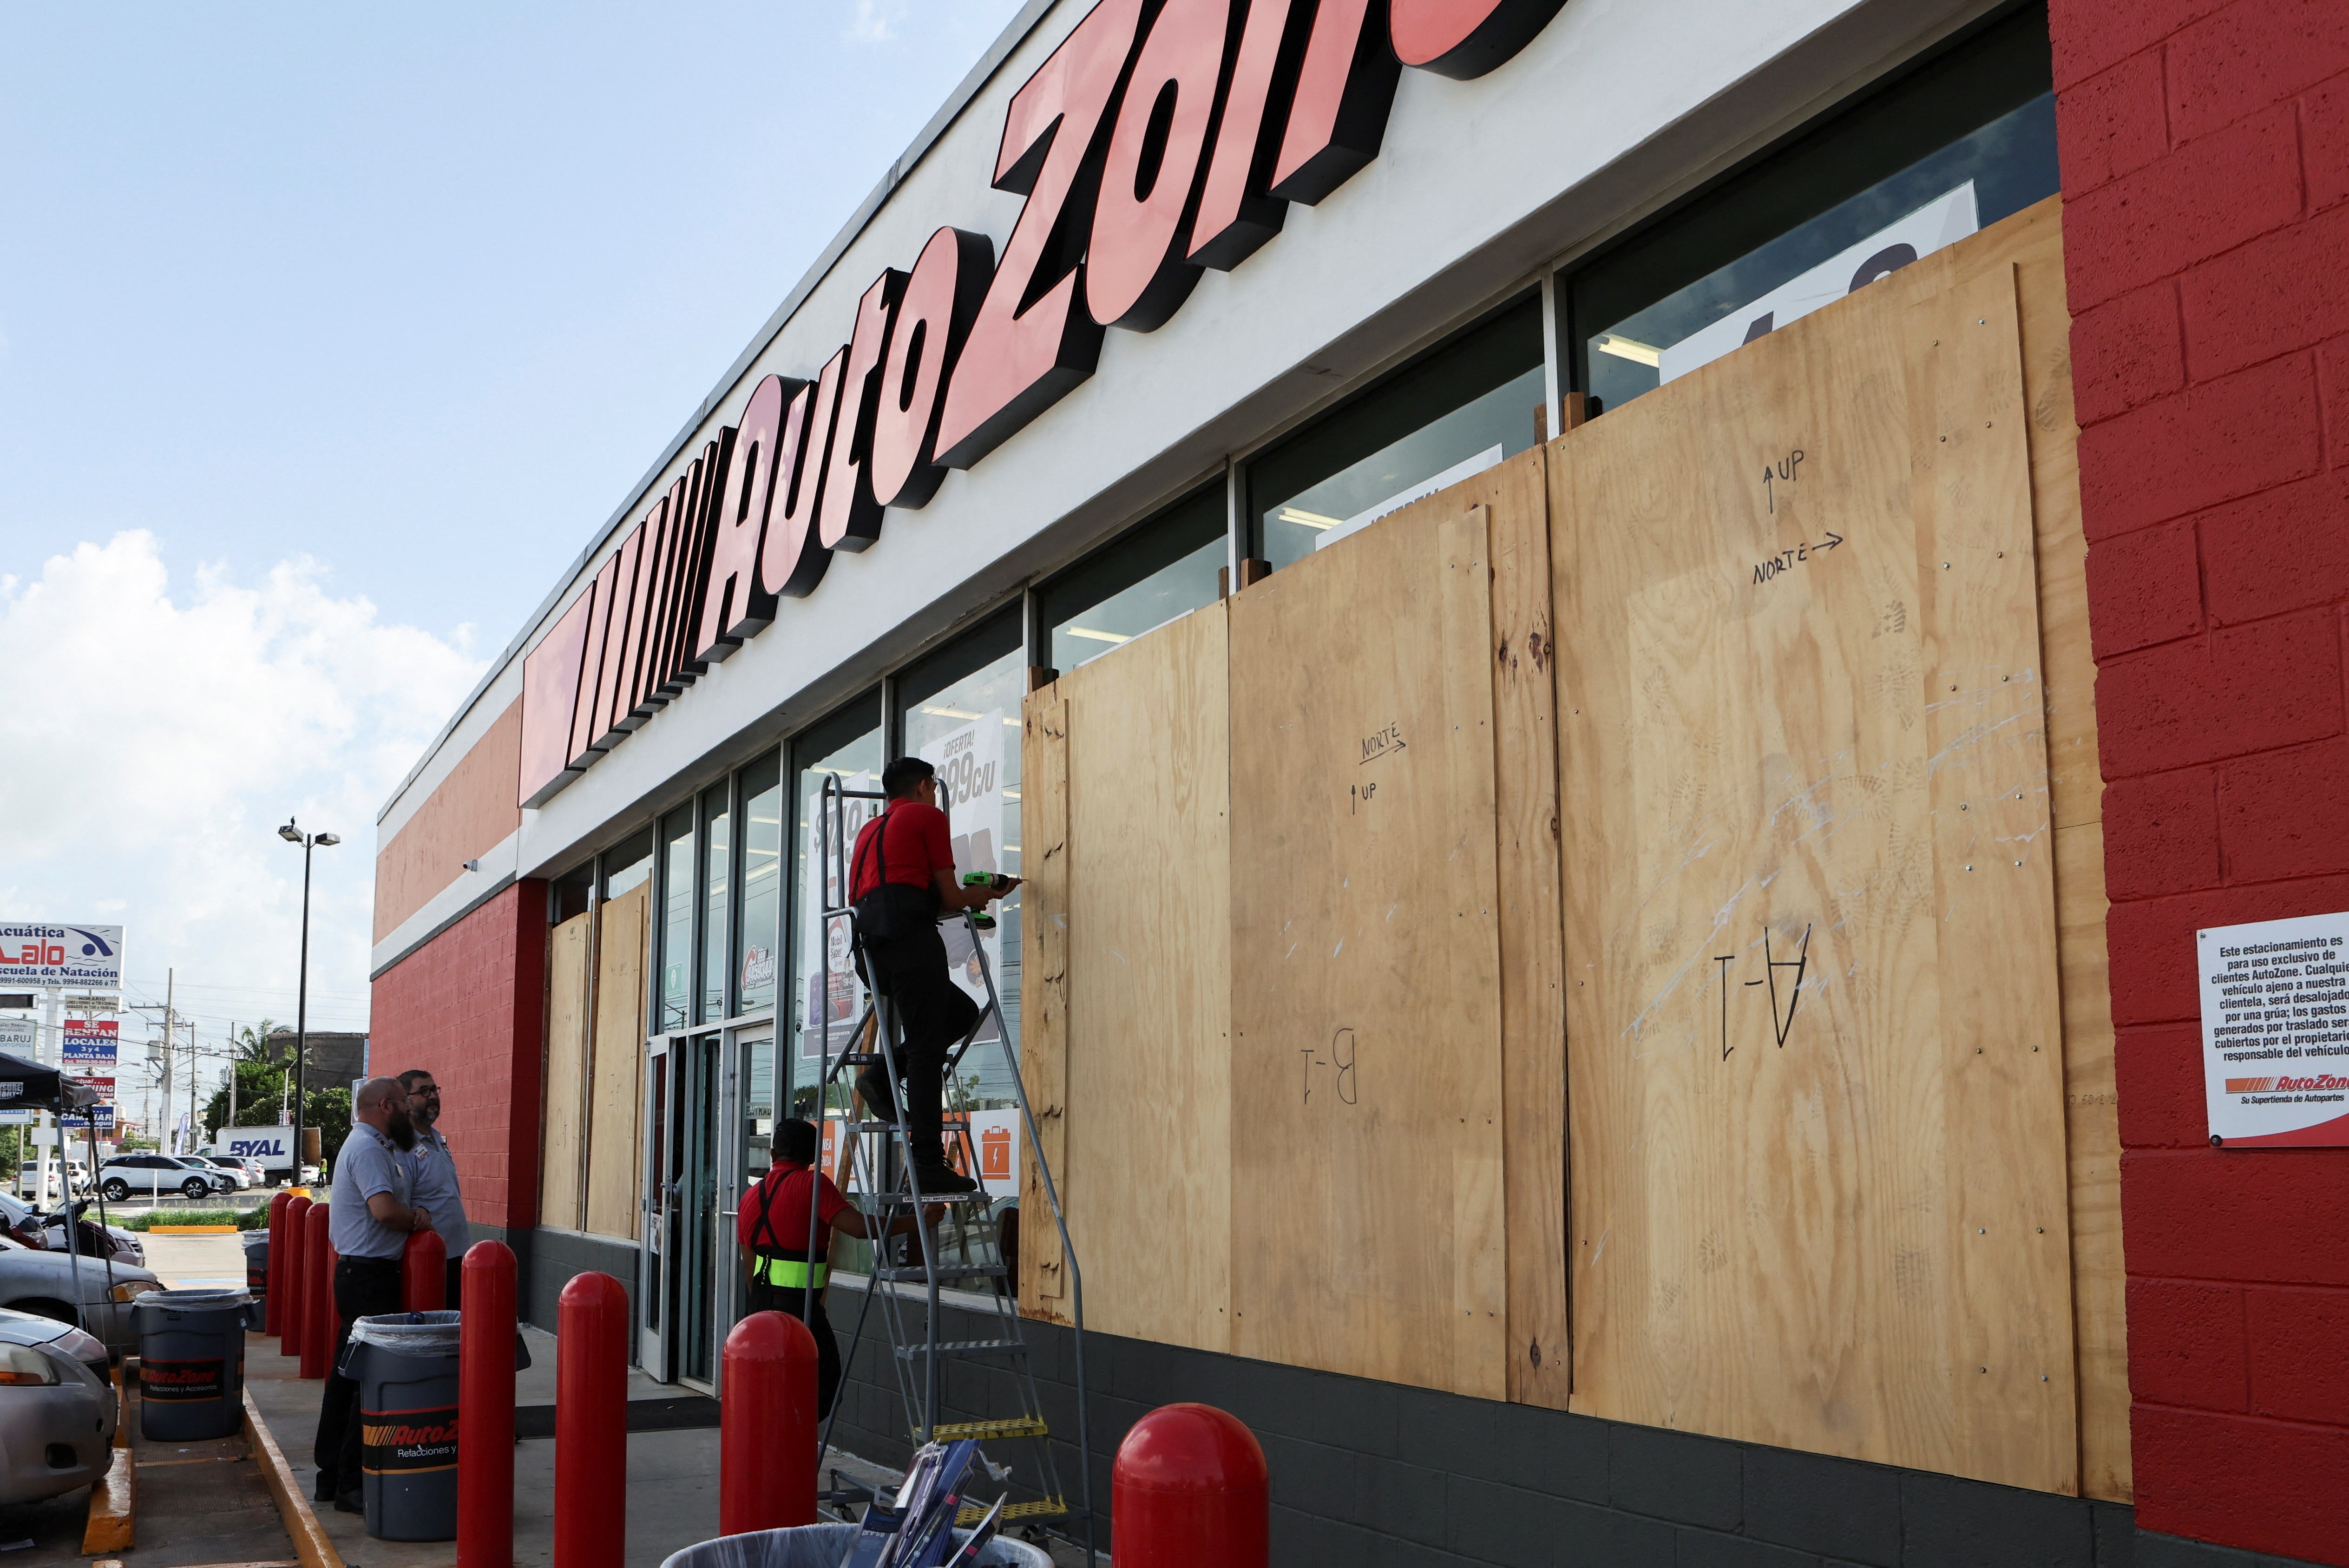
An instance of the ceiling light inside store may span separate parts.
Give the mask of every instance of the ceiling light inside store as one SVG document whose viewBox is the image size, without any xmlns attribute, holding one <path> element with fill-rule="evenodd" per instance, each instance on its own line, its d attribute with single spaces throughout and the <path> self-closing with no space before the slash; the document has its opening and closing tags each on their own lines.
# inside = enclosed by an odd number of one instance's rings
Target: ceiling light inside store
<svg viewBox="0 0 2349 1568">
<path fill-rule="evenodd" d="M 1661 351 L 1659 347 L 1613 334 L 1602 334 L 1594 339 L 1595 346 L 1602 352 L 1651 367 L 1660 367 Z"/>
<path fill-rule="evenodd" d="M 1106 631 L 1071 626 L 1066 629 L 1069 635 L 1101 641 L 1112 644 L 1123 644 L 1131 640 L 1129 635 Z"/>
<path fill-rule="evenodd" d="M 979 713 L 942 707 L 924 706 L 920 711 L 926 715 L 968 719 L 981 717 Z"/>
<path fill-rule="evenodd" d="M 1302 511 L 1292 507 L 1282 507 L 1277 514 L 1278 520 L 1319 530 L 1324 530 L 1340 525 L 1344 520 Z"/>
</svg>

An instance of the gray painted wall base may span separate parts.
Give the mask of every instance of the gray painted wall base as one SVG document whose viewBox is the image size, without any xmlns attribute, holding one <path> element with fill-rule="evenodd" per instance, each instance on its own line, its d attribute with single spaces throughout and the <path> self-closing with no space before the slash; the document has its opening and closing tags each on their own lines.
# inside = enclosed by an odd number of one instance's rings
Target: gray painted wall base
<svg viewBox="0 0 2349 1568">
<path fill-rule="evenodd" d="M 2137 1531 L 2131 1508 L 1367 1380 L 1098 1334 L 1086 1336 L 1093 1499 L 1107 1515 L 1113 1454 L 1130 1426 L 1151 1408 L 1178 1401 L 1203 1401 L 1236 1414 L 1257 1435 L 1271 1470 L 1272 1560 L 1282 1568 L 2304 1568 L 2282 1559 Z M 848 1363 L 833 1438 L 836 1448 L 901 1469 L 910 1457 L 907 1425 L 876 1313 Z M 1033 1321 L 1026 1328 L 1063 1483 L 1076 1492 L 1073 1335 Z M 1009 1415 L 1009 1377 L 999 1367 L 958 1362 L 946 1375 L 947 1421 Z M 830 1292 L 828 1308 L 845 1357 L 862 1293 L 845 1284 Z M 980 1318 L 949 1309 L 945 1337 L 980 1337 Z M 1033 1496 L 1035 1477 L 1014 1472 L 1014 1500 Z M 1020 1466 L 1024 1443 L 990 1456 Z"/>
<path fill-rule="evenodd" d="M 618 1278 L 626 1289 L 634 1313 L 639 1251 L 636 1243 L 541 1227 L 508 1231 L 477 1222 L 471 1227 L 472 1240 L 500 1240 L 515 1253 L 517 1264 L 517 1313 L 522 1320 L 552 1334 L 556 1330 L 560 1294 L 572 1278 L 583 1272 L 600 1271 Z"/>
</svg>

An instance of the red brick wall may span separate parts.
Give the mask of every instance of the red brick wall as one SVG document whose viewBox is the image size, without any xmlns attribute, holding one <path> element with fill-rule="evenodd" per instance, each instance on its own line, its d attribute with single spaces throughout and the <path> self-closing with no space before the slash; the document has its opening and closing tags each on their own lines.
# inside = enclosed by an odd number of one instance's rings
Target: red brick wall
<svg viewBox="0 0 2349 1568">
<path fill-rule="evenodd" d="M 373 982 L 370 1068 L 388 1076 L 419 1067 L 432 1071 L 441 1088 L 444 1109 L 440 1127 L 453 1145 L 469 1219 L 508 1229 L 530 1227 L 537 1222 L 547 928 L 545 882 L 519 882 L 401 961 Z"/>
<path fill-rule="evenodd" d="M 2343 637 L 2349 600 L 2349 5 L 2343 0 L 2051 0 L 2081 462 L 2103 763 L 2113 1004 L 2118 1039 L 2135 1480 L 2140 1527 L 2334 1564 L 2349 1562 L 2349 1154 L 2336 1150 L 2223 1153 L 2208 1147 L 2199 1075 L 2196 928 L 2349 908 L 2349 728 L 2344 727 Z"/>
</svg>

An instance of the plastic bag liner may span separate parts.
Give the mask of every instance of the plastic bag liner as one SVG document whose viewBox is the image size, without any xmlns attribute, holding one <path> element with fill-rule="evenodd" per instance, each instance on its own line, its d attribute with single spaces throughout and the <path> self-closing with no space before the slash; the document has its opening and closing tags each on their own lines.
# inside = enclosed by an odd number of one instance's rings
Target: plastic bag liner
<svg viewBox="0 0 2349 1568">
<path fill-rule="evenodd" d="M 460 1312 L 445 1310 L 363 1316 L 354 1320 L 350 1336 L 354 1342 L 380 1346 L 388 1351 L 413 1356 L 454 1356 L 459 1353 Z"/>
<path fill-rule="evenodd" d="M 822 1523 L 718 1538 L 681 1550 L 666 1559 L 661 1568 L 838 1568 L 858 1531 L 852 1523 Z M 1052 1568 L 1050 1557 L 1035 1546 L 999 1536 L 983 1549 L 978 1560 L 984 1568 Z M 957 1530 L 957 1542 L 967 1540 L 969 1532 Z"/>
<path fill-rule="evenodd" d="M 142 1294 L 133 1301 L 172 1311 L 200 1311 L 220 1309 L 242 1309 L 252 1304 L 254 1298 L 243 1289 L 168 1289 Z"/>
</svg>

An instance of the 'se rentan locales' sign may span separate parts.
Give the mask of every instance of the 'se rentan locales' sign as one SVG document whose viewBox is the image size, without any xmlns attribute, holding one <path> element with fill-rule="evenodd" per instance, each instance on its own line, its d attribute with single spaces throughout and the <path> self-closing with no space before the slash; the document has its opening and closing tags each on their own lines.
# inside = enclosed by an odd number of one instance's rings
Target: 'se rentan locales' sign
<svg viewBox="0 0 2349 1568">
<path fill-rule="evenodd" d="M 862 294 L 847 341 L 808 379 L 769 375 L 756 386 L 737 426 L 722 428 L 649 510 L 524 661 L 519 804 L 537 808 L 776 615 L 780 600 L 811 593 L 837 550 L 864 551 L 879 537 L 885 511 L 926 506 L 950 469 L 969 469 L 1093 372 L 1107 327 L 1154 331 L 1177 311 L 1206 268 L 1232 270 L 1279 232 L 1288 202 L 1317 203 L 1376 157 L 1403 67 L 1469 80 L 1520 51 L 1563 6 L 1553 0 L 1100 0 L 1009 101 L 991 185 L 1026 199 L 999 260 L 989 237 L 943 226 L 905 273 L 888 267 Z"/>
<path fill-rule="evenodd" d="M 2198 934 L 2208 1127 L 2212 1143 L 2229 1148 L 2349 1145 L 2349 912 L 2212 928 Z"/>
</svg>

